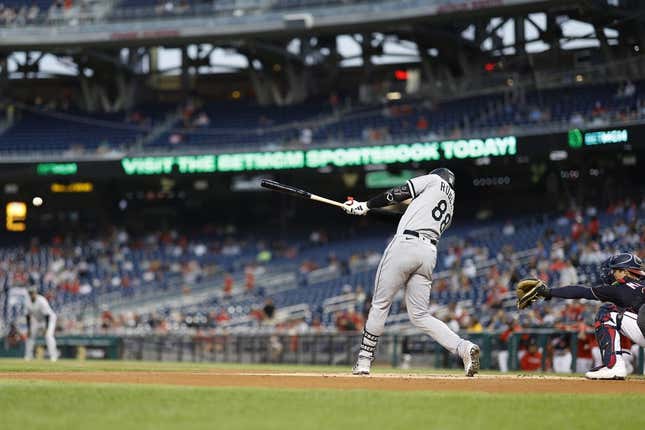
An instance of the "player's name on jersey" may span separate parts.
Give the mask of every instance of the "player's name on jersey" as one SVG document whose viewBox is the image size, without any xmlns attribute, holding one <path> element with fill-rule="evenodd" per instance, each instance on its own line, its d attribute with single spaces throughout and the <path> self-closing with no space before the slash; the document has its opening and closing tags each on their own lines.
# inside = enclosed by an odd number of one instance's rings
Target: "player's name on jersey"
<svg viewBox="0 0 645 430">
<path fill-rule="evenodd" d="M 310 168 L 356 166 L 375 164 L 388 164 L 486 157 L 497 157 L 517 154 L 517 140 L 514 136 L 479 139 L 462 139 L 458 140 L 418 142 L 407 144 L 321 149 L 235 153 L 219 154 L 124 158 L 120 161 L 126 175 L 147 175 L 177 173 L 183 174 L 270 170 Z"/>
</svg>

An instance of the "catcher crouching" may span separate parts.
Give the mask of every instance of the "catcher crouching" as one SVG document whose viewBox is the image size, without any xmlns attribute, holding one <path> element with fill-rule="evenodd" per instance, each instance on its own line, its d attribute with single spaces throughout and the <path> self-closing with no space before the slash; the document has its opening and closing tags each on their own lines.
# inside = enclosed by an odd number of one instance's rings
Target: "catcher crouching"
<svg viewBox="0 0 645 430">
<path fill-rule="evenodd" d="M 628 373 L 621 353 L 620 336 L 626 336 L 641 347 L 645 347 L 645 271 L 642 260 L 632 253 L 621 253 L 608 258 L 601 266 L 601 285 L 590 287 L 572 285 L 559 288 L 550 288 L 541 280 L 532 278 L 520 280 L 516 287 L 518 309 L 525 309 L 541 298 L 548 300 L 552 298 L 595 300 L 605 302 L 600 308 L 594 323 L 595 334 L 601 353 L 603 365 L 589 371 L 584 375 L 589 379 L 625 379 Z"/>
</svg>

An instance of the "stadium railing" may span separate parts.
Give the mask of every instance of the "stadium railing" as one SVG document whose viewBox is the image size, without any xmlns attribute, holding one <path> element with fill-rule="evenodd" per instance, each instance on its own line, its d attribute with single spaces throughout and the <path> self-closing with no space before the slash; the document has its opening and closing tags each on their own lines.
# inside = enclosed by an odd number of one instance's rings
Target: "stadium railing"
<svg viewBox="0 0 645 430">
<path fill-rule="evenodd" d="M 58 345 L 64 358 L 89 359 L 93 358 L 134 360 L 227 363 L 264 363 L 350 366 L 354 361 L 361 336 L 360 332 L 297 334 L 271 333 L 248 335 L 189 335 L 115 336 L 103 335 L 95 336 L 79 335 L 58 337 Z M 542 355 L 542 371 L 549 370 L 547 364 L 551 359 L 548 346 L 549 339 L 560 337 L 569 338 L 569 350 L 572 356 L 571 372 L 576 372 L 576 349 L 578 332 L 546 329 L 515 332 L 506 344 L 500 342 L 500 332 L 461 333 L 465 337 L 478 343 L 482 350 L 481 363 L 482 369 L 491 370 L 499 369 L 497 360 L 500 352 L 508 351 L 508 370 L 520 371 L 519 360 L 520 345 L 530 341 L 540 348 Z M 429 367 L 439 369 L 461 369 L 460 360 L 423 334 L 389 333 L 380 338 L 376 359 L 377 364 L 403 368 L 411 367 Z M 0 357 L 22 357 L 23 343 L 11 348 L 0 342 Z M 645 353 L 640 347 L 633 363 L 637 374 L 643 374 Z M 38 348 L 43 349 L 46 342 L 42 338 L 37 341 Z"/>
</svg>

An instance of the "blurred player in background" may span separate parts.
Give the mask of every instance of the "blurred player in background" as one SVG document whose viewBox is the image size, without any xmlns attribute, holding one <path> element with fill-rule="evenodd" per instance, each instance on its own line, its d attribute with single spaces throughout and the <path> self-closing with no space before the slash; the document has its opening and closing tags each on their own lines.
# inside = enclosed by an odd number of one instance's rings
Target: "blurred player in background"
<svg viewBox="0 0 645 430">
<path fill-rule="evenodd" d="M 398 225 L 397 231 L 384 253 L 377 269 L 372 304 L 363 332 L 359 355 L 353 373 L 359 375 L 369 375 L 378 340 L 384 330 L 386 320 L 396 293 L 405 287 L 406 307 L 412 324 L 419 328 L 449 351 L 462 357 L 466 376 L 472 376 L 479 371 L 479 347 L 455 333 L 442 321 L 432 316 L 429 309 L 433 274 L 437 258 L 437 243 L 440 237 L 450 225 L 453 217 L 455 194 L 455 177 L 453 172 L 445 168 L 438 168 L 425 175 L 410 179 L 406 184 L 391 189 L 365 202 L 360 202 L 349 199 L 343 209 L 350 215 L 365 215 L 370 209 L 379 208 L 412 199 Z"/>
<path fill-rule="evenodd" d="M 39 329 L 45 328 L 45 339 L 49 356 L 51 361 L 56 361 L 58 358 L 58 354 L 56 342 L 54 335 L 57 318 L 46 298 L 38 293 L 37 286 L 28 288 L 29 298 L 26 305 L 27 337 L 25 348 L 25 359 L 29 360 L 33 359 L 34 348 Z"/>
</svg>

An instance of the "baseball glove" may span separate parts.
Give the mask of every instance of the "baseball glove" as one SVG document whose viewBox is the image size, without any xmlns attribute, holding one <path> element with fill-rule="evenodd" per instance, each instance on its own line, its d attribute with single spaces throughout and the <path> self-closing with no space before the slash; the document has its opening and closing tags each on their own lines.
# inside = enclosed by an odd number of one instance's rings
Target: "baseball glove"
<svg viewBox="0 0 645 430">
<path fill-rule="evenodd" d="M 551 299 L 550 290 L 543 281 L 535 278 L 527 278 L 519 281 L 516 286 L 517 304 L 518 309 L 524 309 L 530 306 L 540 298 Z"/>
</svg>

